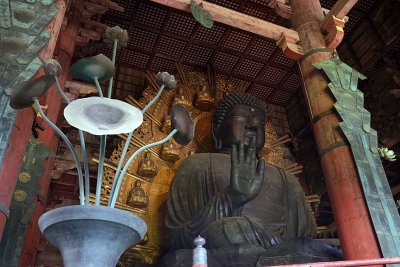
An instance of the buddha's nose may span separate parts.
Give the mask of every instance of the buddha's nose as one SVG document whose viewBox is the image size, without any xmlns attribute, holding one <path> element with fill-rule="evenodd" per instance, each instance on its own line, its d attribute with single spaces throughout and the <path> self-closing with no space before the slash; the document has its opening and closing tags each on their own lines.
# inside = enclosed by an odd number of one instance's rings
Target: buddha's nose
<svg viewBox="0 0 400 267">
<path fill-rule="evenodd" d="M 256 125 L 252 124 L 250 125 L 248 125 L 244 128 L 247 130 L 256 132 L 258 129 L 258 127 Z"/>
</svg>

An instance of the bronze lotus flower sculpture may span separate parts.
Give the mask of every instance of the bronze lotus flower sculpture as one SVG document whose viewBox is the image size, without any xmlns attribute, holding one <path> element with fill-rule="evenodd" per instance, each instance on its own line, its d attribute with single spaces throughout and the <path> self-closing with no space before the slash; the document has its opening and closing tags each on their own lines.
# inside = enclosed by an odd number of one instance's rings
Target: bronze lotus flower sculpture
<svg viewBox="0 0 400 267">
<path fill-rule="evenodd" d="M 61 74 L 62 70 L 62 68 L 60 64 L 57 60 L 53 59 L 51 59 L 47 61 L 43 66 L 44 69 L 46 74 L 51 75 L 58 76 Z"/>
<path fill-rule="evenodd" d="M 84 80 L 89 82 L 93 82 L 96 77 L 99 82 L 109 80 L 114 75 L 115 71 L 115 67 L 112 61 L 107 57 L 101 54 L 91 57 L 84 58 L 76 62 L 72 65 L 70 69 L 70 73 L 76 78 Z"/>
<path fill-rule="evenodd" d="M 45 75 L 36 79 L 22 82 L 15 87 L 11 93 L 10 100 L 10 106 L 15 109 L 22 109 L 30 106 L 34 104 L 34 99 L 40 98 L 52 85 L 55 81 L 55 77 L 52 75 Z"/>
<path fill-rule="evenodd" d="M 160 86 L 164 85 L 167 90 L 170 89 L 172 89 L 176 87 L 177 82 L 174 76 L 169 74 L 168 72 L 158 72 L 156 76 L 156 81 L 159 86 Z"/>
<path fill-rule="evenodd" d="M 126 133 L 131 132 L 141 125 L 143 121 L 143 114 L 140 110 L 125 102 L 113 99 L 98 97 L 87 97 L 89 98 L 78 99 L 70 103 L 64 110 L 64 116 L 68 123 L 72 126 L 95 135 L 108 135 Z"/>
<path fill-rule="evenodd" d="M 113 45 L 115 39 L 116 41 L 117 39 L 117 46 L 118 48 L 125 47 L 127 46 L 129 37 L 127 32 L 128 31 L 124 30 L 118 26 L 114 26 L 116 27 L 107 27 L 103 35 L 103 39 L 104 43 L 111 45 Z"/>
<path fill-rule="evenodd" d="M 193 139 L 194 135 L 194 123 L 185 107 L 181 105 L 177 104 L 178 105 L 174 105 L 171 109 L 171 119 L 172 129 L 176 129 L 177 131 L 173 137 L 178 144 L 182 145 L 186 145 Z"/>
</svg>

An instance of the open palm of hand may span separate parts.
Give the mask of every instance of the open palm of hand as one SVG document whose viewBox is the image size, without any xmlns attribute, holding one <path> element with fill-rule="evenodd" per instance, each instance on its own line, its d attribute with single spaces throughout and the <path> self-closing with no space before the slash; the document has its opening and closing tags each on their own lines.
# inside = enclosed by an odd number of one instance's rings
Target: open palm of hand
<svg viewBox="0 0 400 267">
<path fill-rule="evenodd" d="M 265 163 L 264 159 L 257 160 L 256 153 L 256 139 L 253 137 L 245 154 L 244 145 L 241 141 L 238 149 L 236 145 L 233 145 L 231 159 L 231 173 L 230 184 L 228 192 L 233 205 L 235 208 L 239 208 L 256 197 L 260 191 L 262 186 L 264 174 Z"/>
</svg>

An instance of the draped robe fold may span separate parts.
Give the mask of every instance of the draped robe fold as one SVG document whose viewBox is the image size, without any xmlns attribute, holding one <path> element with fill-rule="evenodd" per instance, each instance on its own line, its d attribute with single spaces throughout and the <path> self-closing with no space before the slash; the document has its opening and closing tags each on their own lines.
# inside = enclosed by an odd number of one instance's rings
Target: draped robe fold
<svg viewBox="0 0 400 267">
<path fill-rule="evenodd" d="M 205 235 L 209 247 L 214 248 L 236 243 L 249 243 L 267 248 L 281 241 L 296 237 L 311 237 L 315 232 L 315 225 L 301 186 L 293 176 L 286 175 L 283 171 L 271 165 L 265 165 L 264 179 L 261 191 L 256 198 L 247 203 L 241 209 L 233 209 L 227 190 L 230 181 L 231 165 L 230 155 L 218 153 L 194 154 L 182 163 L 173 180 L 168 199 L 168 209 L 166 218 L 167 234 L 167 249 L 174 250 L 193 247 L 193 239 L 200 234 Z"/>
</svg>

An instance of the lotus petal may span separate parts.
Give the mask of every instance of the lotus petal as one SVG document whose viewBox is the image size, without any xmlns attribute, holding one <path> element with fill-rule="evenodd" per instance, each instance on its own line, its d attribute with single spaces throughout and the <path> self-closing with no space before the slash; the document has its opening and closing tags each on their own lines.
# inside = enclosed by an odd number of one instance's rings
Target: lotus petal
<svg viewBox="0 0 400 267">
<path fill-rule="evenodd" d="M 23 82 L 19 84 L 12 90 L 10 98 L 10 106 L 15 109 L 20 109 L 25 108 L 30 106 L 34 103 L 34 99 L 40 98 L 52 85 L 55 81 L 55 77 L 52 75 L 44 75 L 36 79 Z"/>
<path fill-rule="evenodd" d="M 112 46 L 114 42 L 115 39 L 118 40 L 117 46 L 118 48 L 122 47 L 126 47 L 128 43 L 128 38 L 129 40 L 128 34 L 126 30 L 124 30 L 118 26 L 114 26 L 116 27 L 107 27 L 104 34 L 103 35 L 103 39 L 104 43 L 109 44 Z"/>
<path fill-rule="evenodd" d="M 158 72 L 156 76 L 156 80 L 159 86 L 164 85 L 165 85 L 166 89 L 172 89 L 176 87 L 177 82 L 174 76 L 169 74 L 168 72 Z"/>
<path fill-rule="evenodd" d="M 76 78 L 84 80 L 89 82 L 93 82 L 96 76 L 99 82 L 105 81 L 110 79 L 114 75 L 115 71 L 115 67 L 111 60 L 107 57 L 101 54 L 95 56 L 81 59 L 73 64 L 70 69 L 70 73 Z"/>
<path fill-rule="evenodd" d="M 44 65 L 44 69 L 46 73 L 46 74 L 51 75 L 58 76 L 61 74 L 62 70 L 62 68 L 60 64 L 57 60 L 53 59 L 49 59 Z"/>
<path fill-rule="evenodd" d="M 143 120 L 142 111 L 125 102 L 119 100 L 97 97 L 87 97 L 89 98 L 78 99 L 70 103 L 64 110 L 64 116 L 68 123 L 72 126 L 95 135 L 107 135 L 128 133 L 134 130 L 142 124 Z"/>
<path fill-rule="evenodd" d="M 178 144 L 182 145 L 186 145 L 193 139 L 194 135 L 194 123 L 185 107 L 181 105 L 177 104 L 178 105 L 174 105 L 171 109 L 171 119 L 172 129 L 176 129 L 177 131 L 173 137 Z"/>
</svg>

